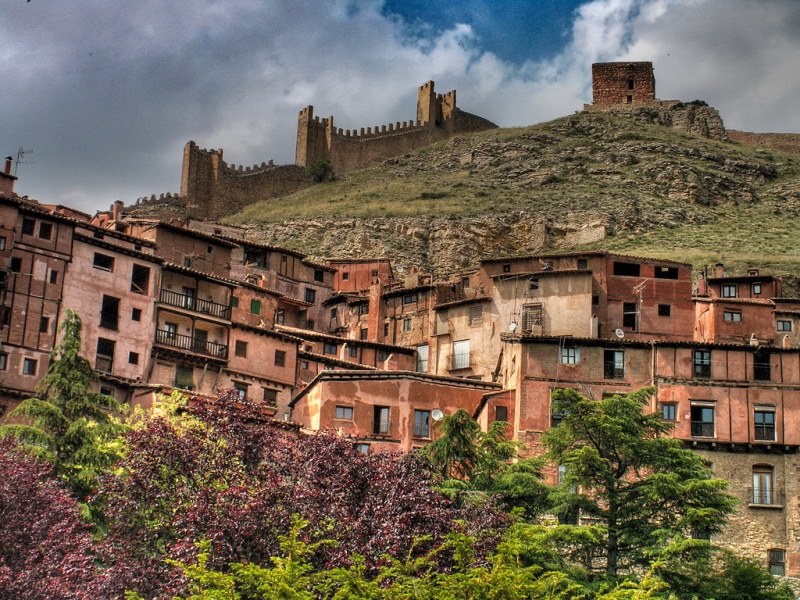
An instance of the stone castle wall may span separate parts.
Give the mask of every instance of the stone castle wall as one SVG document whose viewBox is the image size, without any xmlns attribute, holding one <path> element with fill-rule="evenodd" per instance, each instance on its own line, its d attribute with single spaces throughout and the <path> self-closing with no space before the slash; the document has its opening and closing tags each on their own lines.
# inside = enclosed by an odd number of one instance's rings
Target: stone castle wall
<svg viewBox="0 0 800 600">
<path fill-rule="evenodd" d="M 592 104 L 596 107 L 608 107 L 620 104 L 630 104 L 641 105 L 653 103 L 656 99 L 655 92 L 655 80 L 652 62 L 614 62 L 612 63 L 593 63 L 592 68 L 592 87 L 593 97 Z"/>
</svg>

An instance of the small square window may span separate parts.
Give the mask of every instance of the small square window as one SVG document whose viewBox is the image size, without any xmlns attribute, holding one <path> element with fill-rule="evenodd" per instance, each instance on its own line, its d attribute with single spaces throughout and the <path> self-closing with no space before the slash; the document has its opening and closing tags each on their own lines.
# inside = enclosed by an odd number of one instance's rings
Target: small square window
<svg viewBox="0 0 800 600">
<path fill-rule="evenodd" d="M 247 346 L 248 346 L 247 342 L 240 340 L 235 340 L 235 356 L 247 358 Z"/>
<path fill-rule="evenodd" d="M 562 347 L 560 355 L 560 362 L 563 364 L 576 364 L 580 363 L 580 348 L 572 347 Z"/>
<path fill-rule="evenodd" d="M 14 273 L 20 273 L 22 268 L 22 259 L 19 257 L 12 257 L 10 263 L 10 271 Z"/>
<path fill-rule="evenodd" d="M 309 368 L 309 362 L 307 361 L 302 361 L 301 364 L 301 369 L 308 370 Z"/>
<path fill-rule="evenodd" d="M 251 314 L 260 315 L 261 313 L 261 302 L 260 300 L 252 299 L 250 305 L 250 310 Z M 276 315 L 277 317 L 277 312 Z"/>
<path fill-rule="evenodd" d="M 761 293 L 761 283 L 753 283 L 752 286 L 752 293 L 755 297 L 755 295 L 760 295 Z"/>
<path fill-rule="evenodd" d="M 284 367 L 286 358 L 286 352 L 282 350 L 275 350 L 274 361 L 275 366 Z"/>
<path fill-rule="evenodd" d="M 505 406 L 495 406 L 495 421 L 499 421 L 508 422 L 508 408 Z"/>
<path fill-rule="evenodd" d="M 382 362 L 388 360 L 389 356 L 389 353 L 385 351 L 381 350 L 379 350 L 377 355 L 378 361 Z"/>
<path fill-rule="evenodd" d="M 349 356 L 352 358 L 357 358 L 358 354 L 358 348 L 353 346 L 349 346 L 348 349 Z"/>
<path fill-rule="evenodd" d="M 588 268 L 588 260 L 579 258 L 578 260 L 577 258 L 577 268 L 581 270 L 584 270 Z"/>
<path fill-rule="evenodd" d="M 367 455 L 371 454 L 370 453 L 370 444 L 364 443 L 360 443 L 356 445 L 356 447 L 357 451 L 362 454 Z"/>
<path fill-rule="evenodd" d="M 305 301 L 309 303 L 315 303 L 316 297 L 316 293 L 314 289 L 310 289 L 308 287 L 305 291 Z"/>
<path fill-rule="evenodd" d="M 781 331 L 788 332 L 792 331 L 792 320 L 781 320 L 780 318 L 777 322 L 777 331 Z"/>
<path fill-rule="evenodd" d="M 410 332 L 412 329 L 412 319 L 408 318 L 404 319 L 403 318 L 402 327 L 402 331 L 405 332 Z"/>
<path fill-rule="evenodd" d="M 36 376 L 37 372 L 38 361 L 34 359 L 28 358 L 24 358 L 22 368 L 22 374 Z"/>
<path fill-rule="evenodd" d="M 504 264 L 502 267 L 503 273 L 509 273 L 511 270 L 511 265 L 509 264 Z"/>
<path fill-rule="evenodd" d="M 52 223 L 40 222 L 38 236 L 41 239 L 50 240 L 52 236 L 52 231 L 53 227 Z"/>
<path fill-rule="evenodd" d="M 24 218 L 22 224 L 21 233 L 24 235 L 33 235 L 35 230 L 35 219 Z"/>
<path fill-rule="evenodd" d="M 322 282 L 324 279 L 324 274 L 322 270 L 320 269 L 315 269 L 314 272 L 314 281 L 317 282 Z"/>
<path fill-rule="evenodd" d="M 723 284 L 722 287 L 722 298 L 737 298 L 737 286 L 734 284 Z"/>
<path fill-rule="evenodd" d="M 726 310 L 723 315 L 724 317 L 724 321 L 729 322 L 742 322 L 742 313 L 739 311 L 730 311 Z"/>
<path fill-rule="evenodd" d="M 667 304 L 659 304 L 658 307 L 658 316 L 666 317 L 670 317 L 671 315 L 671 305 Z"/>
<path fill-rule="evenodd" d="M 337 354 L 338 347 L 337 344 L 329 342 L 325 342 L 324 344 L 323 351 L 326 354 L 330 354 L 334 355 Z"/>
<path fill-rule="evenodd" d="M 137 308 L 133 308 L 132 311 L 131 315 L 131 319 L 134 321 L 140 321 L 142 312 L 141 309 Z"/>
<path fill-rule="evenodd" d="M 130 289 L 132 292 L 140 294 L 147 294 L 149 291 L 150 269 L 151 268 L 140 265 L 134 264 L 132 268 L 131 284 Z"/>
<path fill-rule="evenodd" d="M 404 306 L 416 303 L 418 299 L 418 295 L 416 294 L 408 294 L 404 296 L 403 297 L 402 302 Z"/>
<path fill-rule="evenodd" d="M 263 401 L 270 406 L 276 406 L 277 402 L 278 394 L 278 390 L 267 388 L 263 388 Z"/>
<path fill-rule="evenodd" d="M 114 267 L 114 257 L 106 255 L 99 253 L 95 253 L 93 261 L 93 267 L 97 269 L 112 272 Z"/>
<path fill-rule="evenodd" d="M 345 281 L 349 280 L 349 273 L 347 272 L 343 272 L 341 275 L 342 280 Z"/>
<path fill-rule="evenodd" d="M 231 308 L 235 309 L 238 308 L 239 304 L 239 300 L 238 297 L 234 296 L 232 296 L 231 299 Z"/>
<path fill-rule="evenodd" d="M 49 283 L 52 284 L 57 284 L 59 272 L 55 270 L 51 270 L 49 276 Z"/>
<path fill-rule="evenodd" d="M 129 364 L 138 365 L 139 363 L 139 353 L 135 352 L 129 352 Z"/>
<path fill-rule="evenodd" d="M 662 419 L 666 421 L 676 421 L 676 403 L 663 403 L 662 406 Z"/>
<path fill-rule="evenodd" d="M 193 267 L 192 266 L 192 258 L 190 257 L 185 257 L 183 261 L 183 266 L 189 268 Z"/>
<path fill-rule="evenodd" d="M 343 420 L 353 420 L 353 407 L 345 406 L 336 406 L 335 413 L 335 418 Z"/>
<path fill-rule="evenodd" d="M 239 398 L 243 400 L 247 398 L 248 384 L 242 382 L 238 382 L 234 381 L 233 383 L 232 381 L 233 387 Z"/>
<path fill-rule="evenodd" d="M 358 308 L 358 314 L 361 315 L 365 315 L 369 313 L 369 305 L 367 304 L 360 304 Z"/>
</svg>

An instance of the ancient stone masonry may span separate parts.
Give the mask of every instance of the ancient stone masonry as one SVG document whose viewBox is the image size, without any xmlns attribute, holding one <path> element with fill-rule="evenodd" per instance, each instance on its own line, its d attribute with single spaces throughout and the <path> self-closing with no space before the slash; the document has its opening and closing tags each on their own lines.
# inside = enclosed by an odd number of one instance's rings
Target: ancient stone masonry
<svg viewBox="0 0 800 600">
<path fill-rule="evenodd" d="M 313 115 L 313 106 L 308 106 L 299 112 L 296 158 L 296 165 L 304 166 L 316 161 L 329 161 L 337 173 L 348 172 L 449 138 L 454 134 L 478 131 L 498 127 L 487 120 L 465 112 L 456 107 L 456 90 L 443 94 L 435 94 L 433 81 L 429 81 L 418 89 L 417 117 L 415 121 L 406 121 L 355 130 L 344 130 L 335 127 L 333 116 L 321 119 Z"/>
<path fill-rule="evenodd" d="M 592 68 L 592 85 L 593 103 L 584 105 L 585 111 L 607 111 L 618 115 L 629 116 L 637 120 L 669 127 L 717 140 L 727 141 L 727 135 L 721 118 L 717 110 L 700 101 L 695 101 L 686 103 L 676 100 L 658 100 L 655 95 L 655 79 L 652 62 L 614 62 L 612 63 L 593 63 Z"/>
</svg>

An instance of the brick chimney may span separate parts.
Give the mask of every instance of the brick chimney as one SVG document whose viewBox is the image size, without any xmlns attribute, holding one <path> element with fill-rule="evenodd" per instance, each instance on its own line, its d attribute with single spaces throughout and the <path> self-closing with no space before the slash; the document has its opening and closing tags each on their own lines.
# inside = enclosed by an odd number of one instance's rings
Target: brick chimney
<svg viewBox="0 0 800 600">
<path fill-rule="evenodd" d="M 9 197 L 13 196 L 14 190 L 14 183 L 18 178 L 11 174 L 11 169 L 13 158 L 8 155 L 5 159 L 4 171 L 0 175 L 0 196 L 4 196 Z"/>
<path fill-rule="evenodd" d="M 723 263 L 716 263 L 715 268 L 716 274 L 714 275 L 718 278 L 721 278 L 725 276 L 724 267 Z"/>
</svg>

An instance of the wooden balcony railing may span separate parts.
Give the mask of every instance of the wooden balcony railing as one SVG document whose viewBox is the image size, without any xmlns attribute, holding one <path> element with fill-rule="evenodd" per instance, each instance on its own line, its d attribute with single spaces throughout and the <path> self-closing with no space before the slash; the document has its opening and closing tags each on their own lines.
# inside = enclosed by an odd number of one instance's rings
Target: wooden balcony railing
<svg viewBox="0 0 800 600">
<path fill-rule="evenodd" d="M 214 301 L 199 299 L 193 296 L 178 293 L 162 289 L 160 293 L 160 301 L 165 304 L 187 309 L 196 312 L 227 320 L 231 319 L 231 309 L 229 306 L 213 302 Z"/>
<path fill-rule="evenodd" d="M 228 350 L 228 346 L 168 331 L 160 329 L 156 331 L 156 343 L 191 352 L 222 359 L 227 359 Z"/>
</svg>

